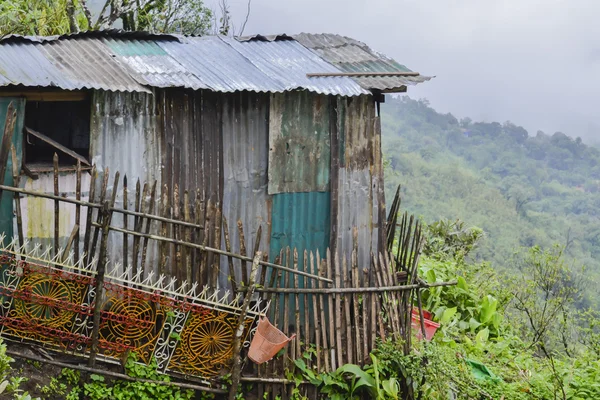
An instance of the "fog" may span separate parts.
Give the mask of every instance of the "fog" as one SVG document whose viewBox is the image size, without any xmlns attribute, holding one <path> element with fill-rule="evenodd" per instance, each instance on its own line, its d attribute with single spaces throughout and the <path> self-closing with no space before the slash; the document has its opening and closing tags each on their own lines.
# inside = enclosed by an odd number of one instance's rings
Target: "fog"
<svg viewBox="0 0 600 400">
<path fill-rule="evenodd" d="M 592 0 L 284 0 L 252 0 L 251 12 L 243 34 L 270 33 L 326 32 L 346 35 L 362 41 L 422 74 L 437 76 L 431 81 L 409 89 L 408 94 L 414 98 L 427 98 L 433 107 L 442 112 L 451 112 L 457 116 L 488 121 L 510 121 L 524 126 L 533 136 L 538 129 L 550 133 L 561 131 L 571 136 L 580 136 L 590 141 L 600 141 L 600 25 L 597 21 L 600 10 L 600 2 Z M 247 0 L 228 0 L 237 34 L 246 15 Z M 205 0 L 208 6 L 218 10 L 217 0 Z"/>
</svg>

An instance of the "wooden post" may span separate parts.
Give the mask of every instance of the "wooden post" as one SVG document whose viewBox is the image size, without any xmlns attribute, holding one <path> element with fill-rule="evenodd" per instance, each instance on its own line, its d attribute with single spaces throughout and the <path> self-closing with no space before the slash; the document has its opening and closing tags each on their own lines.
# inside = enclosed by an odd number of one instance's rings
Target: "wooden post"
<svg viewBox="0 0 600 400">
<path fill-rule="evenodd" d="M 248 290 L 245 296 L 238 318 L 238 327 L 234 338 L 233 349 L 232 385 L 231 385 L 229 393 L 229 400 L 235 400 L 241 376 L 241 366 L 242 362 L 240 354 L 242 337 L 245 329 L 245 320 L 248 308 L 256 286 L 255 281 L 260 261 L 262 257 L 262 253 L 258 250 L 255 254 L 251 270 L 250 279 L 248 283 Z"/>
<path fill-rule="evenodd" d="M 82 161 L 78 160 L 76 170 L 76 200 L 81 201 L 81 191 L 82 169 L 81 162 Z M 74 239 L 74 260 L 76 264 L 79 261 L 80 257 L 80 235 L 78 230 L 78 232 Z M 76 203 L 75 222 L 76 225 L 81 226 L 81 205 L 77 204 Z"/>
<path fill-rule="evenodd" d="M 233 260 L 232 256 L 228 256 L 228 266 L 229 270 L 228 279 L 231 286 L 233 295 L 237 294 L 237 286 L 236 277 Z M 231 244 L 229 236 L 229 230 L 227 220 L 225 216 L 223 216 L 223 229 L 226 251 L 231 253 Z"/>
<path fill-rule="evenodd" d="M 100 247 L 100 258 L 98 262 L 98 267 L 95 282 L 95 296 L 93 314 L 93 327 L 91 339 L 91 346 L 88 364 L 91 368 L 95 367 L 96 358 L 98 351 L 99 332 L 104 284 L 105 275 L 107 262 L 106 258 L 108 237 L 110 220 L 110 213 L 108 203 L 106 200 L 103 209 L 101 210 L 102 220 L 102 235 Z"/>
<path fill-rule="evenodd" d="M 150 203 L 148 209 L 148 214 L 152 215 L 154 212 L 155 203 L 156 199 L 156 193 L 157 181 L 155 180 L 152 187 L 150 197 Z M 141 260 L 140 269 L 144 272 L 147 255 L 148 241 L 148 237 L 143 238 L 143 242 L 141 256 Z M 146 218 L 146 226 L 145 233 L 150 235 L 151 224 L 152 220 Z"/>
<path fill-rule="evenodd" d="M 59 214 L 60 204 L 59 200 L 55 200 L 54 203 L 54 254 L 57 255 L 60 247 L 59 241 L 60 229 L 59 231 L 60 216 Z M 59 175 L 58 156 L 55 152 L 53 157 L 54 185 L 54 195 L 59 197 Z"/>
<path fill-rule="evenodd" d="M 88 206 L 87 210 L 86 225 L 86 229 L 84 237 L 84 241 L 83 258 L 84 264 L 86 267 L 91 260 L 88 253 L 89 247 L 89 242 L 92 230 L 93 229 L 92 222 L 94 208 L 89 206 Z M 91 178 L 89 193 L 89 202 L 94 204 L 95 198 L 95 183 L 97 176 L 97 169 L 95 165 L 92 167 Z"/>
<path fill-rule="evenodd" d="M 8 159 L 14 132 L 14 127 L 17 119 L 16 110 L 12 102 L 10 102 L 7 111 L 2 140 L 0 147 L 0 183 L 4 184 L 5 175 L 7 166 Z M 0 200 L 2 195 L 2 191 L 0 188 Z"/>
<path fill-rule="evenodd" d="M 14 192 L 15 207 L 15 211 L 17 223 L 17 230 L 19 241 L 20 246 L 24 246 L 24 236 L 23 229 L 21 208 L 20 197 L 20 193 Z M 20 169 L 17 158 L 16 150 L 13 144 L 11 144 L 12 170 L 13 178 L 15 187 L 20 187 Z"/>
<path fill-rule="evenodd" d="M 123 266 L 126 271 L 128 264 L 128 237 L 127 233 L 123 233 Z M 128 209 L 128 194 L 127 179 L 127 175 L 124 175 L 123 182 L 123 209 L 126 210 Z M 127 214 L 123 214 L 123 222 L 124 230 L 128 230 L 128 220 L 129 216 Z"/>
</svg>

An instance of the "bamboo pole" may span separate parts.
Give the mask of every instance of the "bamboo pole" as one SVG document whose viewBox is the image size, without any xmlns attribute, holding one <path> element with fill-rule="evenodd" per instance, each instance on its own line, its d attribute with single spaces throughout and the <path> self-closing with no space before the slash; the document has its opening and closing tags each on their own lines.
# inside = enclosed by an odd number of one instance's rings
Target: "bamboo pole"
<svg viewBox="0 0 600 400">
<path fill-rule="evenodd" d="M 187 282 L 192 282 L 192 270 L 191 249 L 185 245 L 184 250 L 184 259 L 186 279 Z M 190 222 L 191 220 L 190 204 L 189 195 L 187 189 L 184 193 L 184 207 L 183 214 L 185 222 Z M 192 235 L 191 228 L 187 227 L 184 227 L 184 238 L 186 242 L 192 242 Z"/>
<path fill-rule="evenodd" d="M 235 400 L 238 390 L 241 374 L 241 366 L 242 362 L 240 354 L 242 337 L 245 329 L 245 319 L 254 291 L 256 287 L 255 282 L 259 266 L 259 262 L 263 254 L 259 251 L 255 253 L 252 265 L 250 277 L 248 284 L 249 289 L 245 296 L 243 303 L 238 316 L 237 327 L 233 344 L 233 353 L 232 382 L 229 393 L 229 400 Z"/>
<path fill-rule="evenodd" d="M 240 244 L 240 253 L 242 256 L 246 256 L 246 249 L 244 232 L 243 225 L 241 219 L 237 221 Z M 241 262 L 241 270 L 242 286 L 247 284 L 248 277 L 247 266 L 247 262 Z"/>
<path fill-rule="evenodd" d="M 98 354 L 99 331 L 101 320 L 101 316 L 104 282 L 107 262 L 106 261 L 106 251 L 108 235 L 109 231 L 108 227 L 110 222 L 109 219 L 108 202 L 105 202 L 107 208 L 101 211 L 103 232 L 100 247 L 100 258 L 98 264 L 97 274 L 95 278 L 95 294 L 93 310 L 93 326 L 91 338 L 91 346 L 88 363 L 88 366 L 92 368 L 95 367 L 97 352 Z"/>
<path fill-rule="evenodd" d="M 304 341 L 305 349 L 304 351 L 308 350 L 308 346 L 311 341 L 311 337 L 310 326 L 311 326 L 309 317 L 310 311 L 308 298 L 309 296 L 307 293 L 302 295 L 304 307 Z M 303 271 L 308 273 L 308 254 L 307 250 L 304 250 L 303 259 Z M 302 282 L 304 287 L 308 289 L 308 280 L 303 278 Z M 308 365 L 311 366 L 310 360 L 308 360 Z M 298 356 L 302 357 L 302 351 Z M 311 321 L 315 321 L 314 317 Z"/>
<path fill-rule="evenodd" d="M 102 208 L 101 204 L 87 201 L 65 198 L 42 192 L 23 189 L 5 185 L 0 185 L 0 193 L 4 190 L 12 192 L 17 192 L 23 195 L 27 195 L 44 198 L 51 200 L 55 200 L 57 199 L 63 202 L 73 204 L 79 204 L 82 206 L 98 209 Z M 145 214 L 131 210 L 126 210 L 112 207 L 111 211 L 136 217 L 141 217 L 177 225 L 186 226 L 199 229 L 204 229 L 204 227 L 196 224 L 190 224 L 183 221 L 175 220 L 171 218 L 166 218 L 156 215 Z"/>
<path fill-rule="evenodd" d="M 222 212 L 221 207 L 219 202 L 216 203 L 215 220 L 215 227 L 214 248 L 220 248 L 222 243 L 221 232 L 221 222 Z M 211 279 L 210 281 L 213 287 L 218 287 L 218 282 L 220 266 L 220 261 L 219 257 L 212 254 L 213 258 L 213 261 L 210 272 L 211 272 Z"/>
<path fill-rule="evenodd" d="M 81 199 L 82 170 L 81 160 L 78 160 L 76 168 L 76 200 L 80 201 Z M 78 233 L 75 237 L 74 242 L 74 260 L 76 264 L 79 262 L 80 256 L 80 235 L 78 229 Z M 81 227 L 81 205 L 77 204 L 75 206 L 75 224 Z"/>
<path fill-rule="evenodd" d="M 55 196 L 39 192 L 34 192 L 9 186 L 0 185 L 0 190 L 4 190 L 17 193 L 51 199 L 58 199 L 61 201 L 72 204 L 78 204 L 88 207 L 88 215 L 90 223 L 85 225 L 93 227 L 98 225 L 92 222 L 92 210 L 99 208 L 98 204 Z M 230 255 L 235 258 L 248 262 L 252 262 L 252 258 L 210 247 L 206 245 L 200 245 L 190 242 L 189 246 L 206 252 L 210 252 L 227 256 Z M 173 244 L 181 244 L 184 242 L 151 234 L 148 235 L 138 232 L 115 227 L 110 227 L 110 229 L 119 232 L 157 240 L 164 240 Z M 332 280 L 326 278 L 288 269 L 281 265 L 261 260 L 260 265 L 270 267 L 277 269 L 285 270 L 291 273 L 296 273 L 317 280 L 332 284 Z M 129 210 L 126 214 L 163 221 L 177 225 L 181 221 L 149 215 L 149 214 L 140 213 Z M 92 183 L 90 187 L 90 198 L 95 197 L 95 192 L 95 177 L 98 175 L 94 167 L 92 170 Z M 123 213 L 124 210 L 111 207 L 111 212 Z M 88 229 L 86 227 L 86 233 L 89 237 Z M 186 224 L 182 223 L 180 225 L 184 226 Z M 83 252 L 87 255 L 87 250 Z"/>
<path fill-rule="evenodd" d="M 125 271 L 129 265 L 128 260 L 128 235 L 125 233 L 123 233 L 123 264 Z M 126 174 L 123 179 L 123 207 L 126 211 L 128 207 L 128 195 L 127 178 Z M 123 221 L 124 229 L 127 230 L 128 228 L 128 215 L 124 214 L 123 217 Z"/>
<path fill-rule="evenodd" d="M 233 260 L 232 256 L 227 256 L 229 272 L 228 277 L 234 296 L 237 292 L 237 280 L 234 267 Z M 231 244 L 229 234 L 229 229 L 226 217 L 223 215 L 223 231 L 224 235 L 225 247 L 227 252 L 231 252 Z"/>
<path fill-rule="evenodd" d="M 323 296 L 323 294 L 319 294 L 318 299 L 318 306 L 320 311 L 321 327 L 322 338 L 323 348 L 323 360 L 326 371 L 331 371 L 329 359 L 329 350 L 334 342 L 328 342 L 327 328 L 328 326 L 326 316 L 326 296 Z M 323 265 L 321 257 L 319 252 L 317 249 L 316 256 L 316 265 L 318 272 L 319 276 L 325 276 L 325 265 Z M 318 285 L 319 290 L 323 290 L 323 282 L 319 280 Z M 329 312 L 333 311 L 330 307 Z"/>
<path fill-rule="evenodd" d="M 17 226 L 17 232 L 19 240 L 19 243 L 22 247 L 24 244 L 24 238 L 22 218 L 21 205 L 20 197 L 19 193 L 14 192 L 14 196 L 15 206 L 15 211 Z M 20 170 L 17 156 L 15 147 L 11 142 L 11 149 L 12 171 L 14 186 L 17 187 L 20 185 Z"/>
<path fill-rule="evenodd" d="M 365 324 L 364 317 L 361 321 L 361 315 L 359 309 L 359 298 L 357 293 L 353 293 L 352 298 L 354 317 L 354 329 L 355 337 L 354 337 L 356 348 L 355 347 L 356 355 L 356 361 L 360 363 L 363 359 L 362 351 L 363 340 L 361 339 L 362 327 Z M 351 288 L 359 288 L 357 257 L 356 251 L 353 249 L 351 257 L 351 268 L 350 272 L 351 276 Z"/>
<path fill-rule="evenodd" d="M 58 254 L 60 245 L 59 241 L 60 237 L 60 211 L 60 204 L 59 200 L 55 200 L 54 203 L 54 252 L 55 256 Z M 59 195 L 59 174 L 58 157 L 57 153 L 54 153 L 53 160 L 53 171 L 54 191 L 54 195 L 58 197 Z"/>
<path fill-rule="evenodd" d="M 315 344 L 316 346 L 316 361 L 317 371 L 321 372 L 321 330 L 320 307 L 320 302 L 318 299 L 319 295 L 311 294 L 312 305 L 313 309 L 313 317 L 310 321 L 314 321 Z M 318 273 L 315 264 L 314 254 L 311 250 L 310 255 L 310 271 L 314 274 Z M 316 282 L 310 282 L 312 289 Z"/>
<path fill-rule="evenodd" d="M 102 183 L 100 195 L 100 202 L 104 204 L 105 200 L 108 186 L 109 170 L 107 166 L 104 170 L 103 180 Z M 95 254 L 99 236 L 100 231 L 97 227 L 94 231 L 92 241 L 90 245 L 90 258 L 93 259 Z M 102 216 L 101 213 L 98 213 L 97 218 L 97 223 L 100 224 L 102 220 Z"/>
<path fill-rule="evenodd" d="M 155 180 L 152 186 L 150 197 L 150 203 L 148 209 L 148 213 L 153 215 L 156 199 L 156 195 L 157 181 Z M 142 246 L 141 260 L 140 269 L 144 272 L 147 256 L 148 238 L 144 238 Z M 145 219 L 146 225 L 145 233 L 148 234 L 150 233 L 151 225 L 151 219 Z M 143 226 L 143 219 L 141 222 Z"/>
<path fill-rule="evenodd" d="M 336 355 L 336 351 L 337 345 L 336 341 L 335 328 L 336 310 L 334 307 L 334 297 L 331 295 L 327 296 L 328 304 L 328 314 L 329 341 L 329 345 L 331 360 L 331 369 L 335 370 L 342 365 L 338 365 Z M 332 269 L 334 268 L 332 259 L 330 249 L 327 249 L 326 258 L 326 262 L 324 263 L 324 267 L 328 278 L 331 279 L 333 275 Z M 336 284 L 334 288 L 338 288 Z"/>
<path fill-rule="evenodd" d="M 201 196 L 200 189 L 197 189 L 195 196 L 195 214 L 194 216 L 196 225 L 201 227 L 202 219 L 204 216 L 203 202 L 201 200 Z M 201 251 L 196 248 L 192 250 L 194 251 L 193 264 L 195 267 L 193 270 L 193 278 L 195 282 L 200 283 Z M 195 237 L 194 239 L 194 243 L 200 243 L 202 239 L 204 233 L 203 229 L 198 228 L 194 228 Z"/>
<path fill-rule="evenodd" d="M 87 212 L 86 223 L 86 229 L 84 237 L 84 244 L 83 257 L 84 265 L 87 265 L 91 260 L 88 254 L 89 244 L 92 228 L 92 221 L 94 208 L 88 206 Z M 93 203 L 95 199 L 95 184 L 97 176 L 97 170 L 95 164 L 92 168 L 90 184 L 89 195 L 89 200 Z"/>
<path fill-rule="evenodd" d="M 202 244 L 205 249 L 208 244 L 210 229 L 210 220 L 211 200 L 209 199 L 207 205 L 206 203 L 206 208 L 204 216 L 205 219 L 204 224 L 205 227 L 204 232 L 203 242 Z M 209 277 L 208 256 L 208 251 L 203 251 L 202 254 L 201 271 L 201 275 L 203 280 L 203 284 L 205 284 L 209 281 L 210 275 Z"/>
<path fill-rule="evenodd" d="M 344 306 L 344 314 L 345 318 L 344 320 L 346 327 L 346 347 L 345 345 L 346 353 L 346 363 L 355 363 L 354 359 L 353 342 L 354 342 L 352 332 L 353 325 L 351 317 L 351 302 L 352 294 L 345 293 L 341 295 Z M 343 269 L 341 275 L 341 282 L 345 282 L 346 288 L 351 287 L 350 278 L 346 256 L 344 254 L 343 261 Z"/>
<path fill-rule="evenodd" d="M 335 327 L 337 351 L 337 356 L 338 366 L 344 365 L 342 347 L 343 340 L 342 335 L 343 334 L 342 325 L 343 308 L 340 294 L 334 294 L 335 304 Z M 341 288 L 340 263 L 338 253 L 333 254 L 333 264 L 334 268 L 333 272 L 335 275 L 335 288 Z"/>
<path fill-rule="evenodd" d="M 166 274 L 171 272 L 171 268 L 167 272 L 167 263 L 169 259 L 168 254 L 169 246 L 166 242 L 160 241 L 160 261 L 159 270 L 160 274 Z M 162 193 L 161 212 L 165 219 L 169 212 L 169 190 L 167 185 L 165 184 L 162 189 Z M 164 238 L 168 236 L 168 230 L 169 226 L 166 221 L 161 221 L 161 234 Z"/>
<path fill-rule="evenodd" d="M 302 338 L 301 319 L 301 314 L 300 305 L 299 294 L 295 293 L 294 296 L 295 310 L 295 331 L 297 336 L 295 342 L 295 348 L 296 350 L 294 359 L 295 359 L 301 356 L 301 342 L 308 339 L 306 337 Z M 293 256 L 294 258 L 294 269 L 298 270 L 299 267 L 298 262 L 298 252 L 297 248 L 294 248 Z M 299 288 L 299 281 L 298 276 L 296 273 L 294 276 L 294 288 Z"/>
<path fill-rule="evenodd" d="M 283 298 L 284 298 L 283 311 L 283 326 L 285 334 L 288 336 L 290 335 L 289 316 L 290 318 L 289 311 L 289 294 L 284 293 Z M 286 253 L 286 265 L 288 268 L 292 265 L 291 254 L 291 249 L 287 246 Z M 288 368 L 288 347 L 286 346 L 284 353 L 284 368 Z M 285 279 L 284 288 L 290 288 L 290 274 L 285 274 Z"/>
</svg>

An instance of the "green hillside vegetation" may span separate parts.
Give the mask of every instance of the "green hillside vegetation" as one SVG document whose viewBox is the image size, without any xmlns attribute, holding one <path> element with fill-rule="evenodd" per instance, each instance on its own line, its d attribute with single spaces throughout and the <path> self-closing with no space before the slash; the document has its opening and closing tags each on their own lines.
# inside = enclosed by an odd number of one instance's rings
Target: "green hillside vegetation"
<svg viewBox="0 0 600 400">
<path fill-rule="evenodd" d="M 451 114 L 441 114 L 432 109 L 426 100 L 413 100 L 408 97 L 389 98 L 382 108 L 383 151 L 385 160 L 386 195 L 390 198 L 399 183 L 403 187 L 403 208 L 419 215 L 428 223 L 441 219 L 459 219 L 484 230 L 485 236 L 474 254 L 474 259 L 490 261 L 496 269 L 507 271 L 513 269 L 512 256 L 518 248 L 537 246 L 548 248 L 556 244 L 563 248 L 566 259 L 574 266 L 585 266 L 589 294 L 597 294 L 596 283 L 600 270 L 600 150 L 559 132 L 549 135 L 542 132 L 529 136 L 526 130 L 509 122 L 503 124 L 474 122 L 467 118 L 459 121 Z"/>
</svg>

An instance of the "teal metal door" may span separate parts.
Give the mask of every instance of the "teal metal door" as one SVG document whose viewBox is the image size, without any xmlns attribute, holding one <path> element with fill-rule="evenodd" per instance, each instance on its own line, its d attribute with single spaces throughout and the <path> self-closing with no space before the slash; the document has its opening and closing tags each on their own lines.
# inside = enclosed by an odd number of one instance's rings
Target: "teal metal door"
<svg viewBox="0 0 600 400">
<path fill-rule="evenodd" d="M 23 138 L 22 133 L 23 129 L 25 106 L 25 98 L 0 97 L 0 142 L 4 131 L 7 112 L 9 104 L 12 102 L 17 112 L 17 118 L 13 132 L 12 143 L 15 147 L 17 155 L 17 162 L 20 167 L 22 159 L 22 152 Z M 10 240 L 13 235 L 13 193 L 4 191 L 0 200 L 0 232 L 6 235 L 6 240 Z M 4 185 L 13 185 L 12 158 L 9 152 L 8 162 L 4 178 Z"/>
</svg>

